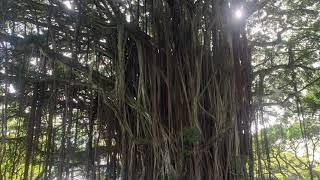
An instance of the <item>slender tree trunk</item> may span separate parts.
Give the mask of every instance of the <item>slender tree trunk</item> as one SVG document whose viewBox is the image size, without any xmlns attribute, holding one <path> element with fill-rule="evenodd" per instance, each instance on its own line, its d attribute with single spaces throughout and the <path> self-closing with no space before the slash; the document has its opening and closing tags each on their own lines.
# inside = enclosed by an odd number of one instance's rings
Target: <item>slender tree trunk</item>
<svg viewBox="0 0 320 180">
<path fill-rule="evenodd" d="M 33 91 L 33 96 L 30 113 L 29 117 L 27 121 L 27 129 L 26 146 L 26 150 L 25 163 L 23 179 L 26 180 L 30 179 L 29 178 L 29 171 L 30 161 L 32 158 L 33 154 L 33 150 L 34 134 L 34 130 L 36 114 L 37 103 L 39 94 L 38 95 L 39 84 L 36 84 Z"/>
<path fill-rule="evenodd" d="M 267 129 L 265 125 L 264 112 L 263 104 L 264 88 L 264 75 L 260 75 L 259 78 L 259 93 L 258 97 L 259 117 L 258 117 L 262 123 L 263 127 L 262 132 L 262 137 L 261 141 L 262 141 L 264 145 L 265 153 L 267 161 L 267 168 L 269 179 L 273 178 L 272 177 L 271 168 L 271 163 L 270 156 L 268 139 L 267 134 Z"/>
<path fill-rule="evenodd" d="M 93 98 L 94 95 L 92 91 L 91 90 L 91 98 L 89 110 L 89 123 L 88 142 L 87 146 L 88 150 L 88 179 L 95 179 L 95 159 L 93 146 L 94 130 L 94 121 L 96 113 L 96 107 L 97 109 L 96 102 L 98 100 L 94 99 Z"/>
<path fill-rule="evenodd" d="M 312 164 L 310 161 L 310 154 L 308 144 L 308 138 L 305 133 L 306 128 L 305 126 L 304 115 L 303 110 L 301 105 L 300 96 L 298 90 L 296 76 L 296 72 L 293 70 L 292 69 L 291 76 L 292 84 L 294 92 L 295 98 L 296 108 L 299 121 L 299 125 L 305 149 L 307 158 L 307 167 L 309 172 L 310 178 L 310 180 L 312 180 L 314 179 L 313 174 L 313 169 Z M 295 63 L 293 50 L 291 49 L 293 48 L 292 45 L 289 45 L 289 67 L 291 67 Z"/>
<path fill-rule="evenodd" d="M 60 148 L 59 157 L 60 162 L 58 168 L 58 179 L 61 180 L 64 178 L 64 174 L 66 170 L 66 133 L 67 120 L 69 104 L 69 88 L 66 84 L 65 89 L 65 94 L 64 92 L 65 100 L 65 105 L 62 118 L 62 122 L 61 127 L 62 127 L 61 140 L 61 144 Z"/>
<path fill-rule="evenodd" d="M 255 136 L 256 151 L 258 164 L 257 175 L 259 179 L 264 179 L 264 177 L 262 172 L 263 168 L 262 170 L 262 165 L 261 160 L 262 160 L 260 144 L 259 137 L 259 129 L 258 127 L 260 122 L 259 121 L 259 115 L 257 114 L 255 118 L 255 134 L 254 138 Z M 258 90 L 259 90 L 259 86 L 258 88 L 255 89 Z M 262 106 L 258 106 L 259 109 Z"/>
</svg>

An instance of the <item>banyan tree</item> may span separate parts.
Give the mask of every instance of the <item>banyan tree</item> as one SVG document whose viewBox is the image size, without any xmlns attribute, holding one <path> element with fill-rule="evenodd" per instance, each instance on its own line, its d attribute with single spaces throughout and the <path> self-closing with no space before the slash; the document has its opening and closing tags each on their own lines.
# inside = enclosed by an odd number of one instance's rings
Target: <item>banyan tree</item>
<svg viewBox="0 0 320 180">
<path fill-rule="evenodd" d="M 269 1 L 219 0 L 20 0 L 0 0 L 0 92 L 1 98 L 0 179 L 72 179 L 77 177 L 81 179 L 191 179 L 254 179 L 254 166 L 250 127 L 252 117 L 251 106 L 251 74 L 250 49 L 246 38 L 245 27 L 246 19 L 253 13 Z"/>
</svg>

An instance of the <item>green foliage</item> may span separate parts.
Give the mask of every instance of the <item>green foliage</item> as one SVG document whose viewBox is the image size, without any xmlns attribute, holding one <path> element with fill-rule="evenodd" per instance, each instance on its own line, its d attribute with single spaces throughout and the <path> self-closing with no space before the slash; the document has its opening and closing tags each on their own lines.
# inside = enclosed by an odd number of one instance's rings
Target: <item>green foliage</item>
<svg viewBox="0 0 320 180">
<path fill-rule="evenodd" d="M 263 175 L 268 174 L 268 159 L 270 162 L 272 175 L 279 179 L 286 179 L 293 174 L 309 180 L 310 176 L 307 170 L 308 156 L 296 145 L 305 140 L 309 146 L 317 151 L 319 146 L 320 125 L 316 115 L 320 108 L 320 75 L 313 65 L 319 61 L 320 37 L 319 28 L 320 0 L 300 0 L 248 1 L 243 5 L 244 9 L 250 9 L 252 2 L 268 2 L 266 6 L 251 16 L 248 24 L 240 25 L 248 30 L 248 34 L 234 31 L 231 39 L 223 39 L 230 34 L 224 28 L 224 9 L 215 12 L 223 3 L 216 3 L 209 1 L 113 1 L 67 1 L 74 6 L 71 11 L 58 1 L 7 1 L 8 7 L 1 7 L 4 26 L 0 28 L 1 33 L 17 35 L 12 47 L 8 47 L 6 40 L 1 37 L 0 52 L 1 56 L 0 71 L 9 78 L 1 81 L 0 93 L 5 94 L 4 85 L 9 83 L 17 87 L 18 95 L 10 95 L 8 108 L 4 111 L 3 107 L 5 103 L 0 102 L 1 118 L 9 132 L 0 139 L 0 169 L 5 179 L 22 179 L 24 168 L 31 166 L 33 170 L 33 178 L 42 173 L 46 156 L 52 154 L 52 163 L 55 175 L 59 174 L 58 167 L 65 157 L 66 166 L 79 164 L 78 168 L 88 164 L 88 148 L 98 146 L 108 148 L 110 139 L 116 139 L 116 144 L 120 146 L 104 152 L 114 164 L 126 162 L 130 170 L 135 169 L 142 171 L 148 170 L 150 164 L 160 167 L 164 151 L 162 142 L 168 142 L 170 161 L 174 161 L 174 168 L 183 166 L 179 158 L 192 159 L 192 153 L 197 155 L 196 147 L 210 135 L 214 138 L 220 135 L 218 127 L 229 126 L 229 120 L 240 120 L 237 128 L 248 130 L 251 119 L 245 116 L 251 105 L 266 115 L 257 117 L 258 124 L 268 125 L 272 115 L 277 120 L 264 131 L 256 130 L 257 144 L 253 144 L 254 156 L 261 152 L 261 158 L 254 160 L 255 165 L 261 160 Z M 232 158 L 235 151 L 248 155 L 251 147 L 250 134 L 243 135 L 240 130 L 240 143 L 248 140 L 249 144 L 233 144 L 237 138 L 231 134 L 223 135 L 224 143 L 215 143 L 206 150 L 209 155 L 202 159 L 204 166 L 216 156 L 220 156 L 208 170 L 213 174 L 216 169 L 224 169 L 224 155 L 231 159 L 230 164 L 233 173 L 240 171 L 246 161 L 238 157 Z M 176 132 L 175 128 L 180 125 L 186 126 L 185 122 L 207 120 L 207 115 L 215 121 L 208 121 L 208 127 L 188 127 Z M 250 80 L 253 79 L 253 85 L 258 86 L 258 78 L 264 77 L 262 84 L 263 92 L 261 97 L 254 92 L 253 102 L 250 98 Z M 251 65 L 246 66 L 246 35 L 248 35 L 248 43 L 252 48 L 253 74 L 251 78 Z M 32 162 L 27 167 L 25 163 L 26 149 L 30 146 L 25 142 L 29 134 L 31 138 L 30 145 L 35 147 L 32 151 Z M 241 75 L 234 85 L 234 79 L 219 72 L 226 70 L 231 73 L 235 69 L 239 70 Z M 267 111 L 268 104 L 276 104 L 286 111 L 281 113 Z M 240 40 L 226 49 L 219 49 L 235 36 L 241 36 Z M 23 112 L 32 102 L 32 97 L 37 97 L 33 106 L 36 112 L 35 118 L 30 112 Z M 241 66 L 236 67 L 229 55 L 240 55 Z M 181 178 L 170 171 L 163 177 L 172 180 Z M 27 127 L 33 120 L 38 121 L 32 127 L 35 133 L 31 136 Z M 150 146 L 152 148 L 137 148 L 133 150 L 131 143 Z M 223 149 L 230 144 L 231 148 L 224 152 L 213 155 L 213 151 Z M 125 19 L 120 19 L 130 14 L 135 22 L 126 23 Z M 96 103 L 92 95 L 92 90 L 102 96 Z M 319 162 L 315 160 L 313 166 L 315 173 L 320 171 Z M 36 65 L 28 64 L 31 58 L 39 59 Z M 50 125 L 47 116 L 54 115 L 53 121 Z M 101 158 L 97 149 L 93 160 Z M 182 139 L 178 143 L 170 140 L 178 137 Z M 229 2 L 230 9 L 234 8 L 233 0 Z M 241 88 L 234 90 L 237 85 L 246 84 Z M 62 147 L 69 147 L 65 152 L 61 151 Z M 132 103 L 125 102 L 129 99 L 134 99 Z M 216 65 L 222 63 L 223 69 Z M 185 117 L 181 115 L 190 111 Z M 69 55 L 73 58 L 62 58 Z M 73 113 L 75 109 L 81 113 Z M 49 125 L 53 126 L 49 133 Z"/>
<path fill-rule="evenodd" d="M 279 138 L 283 137 L 284 133 L 283 135 L 283 131 L 284 131 L 281 125 L 280 124 L 276 124 L 278 125 L 275 125 L 267 129 L 267 133 L 269 142 L 272 144 L 276 142 Z"/>
<path fill-rule="evenodd" d="M 290 126 L 290 127 L 286 129 L 286 137 L 287 137 L 291 140 L 300 139 L 302 137 L 300 128 L 300 124 L 298 123 L 294 123 L 294 124 Z"/>
<path fill-rule="evenodd" d="M 315 85 L 308 89 L 307 93 L 303 98 L 304 107 L 312 112 L 315 112 L 320 109 L 320 84 L 319 82 L 315 84 Z"/>
<path fill-rule="evenodd" d="M 197 144 L 200 143 L 201 137 L 200 131 L 195 127 L 191 127 L 189 128 L 185 128 L 182 130 L 183 142 L 184 147 L 183 152 L 184 155 L 186 156 L 190 155 L 192 151 L 192 147 Z"/>
<path fill-rule="evenodd" d="M 182 132 L 183 134 L 183 138 L 185 146 L 186 145 L 195 145 L 199 143 L 200 141 L 201 135 L 199 130 L 195 127 L 190 127 L 192 128 L 184 128 Z"/>
<path fill-rule="evenodd" d="M 308 147 L 309 153 L 309 159 L 312 159 L 312 151 L 319 152 L 319 139 L 320 125 L 318 119 L 318 114 L 320 107 L 320 102 L 319 67 L 314 65 L 319 64 L 319 50 L 320 46 L 319 41 L 319 24 L 320 4 L 318 0 L 276 0 L 271 3 L 252 16 L 248 24 L 248 35 L 251 42 L 254 46 L 253 56 L 254 74 L 254 85 L 259 86 L 259 77 L 264 76 L 263 83 L 264 92 L 262 96 L 257 97 L 257 91 L 254 97 L 254 105 L 263 104 L 263 107 L 259 107 L 264 113 L 263 119 L 257 116 L 257 121 L 267 124 L 272 121 L 270 116 L 273 116 L 273 121 L 266 130 L 268 137 L 264 137 L 262 130 L 258 130 L 257 136 L 259 149 L 254 148 L 255 153 L 261 153 L 262 159 L 255 161 L 256 166 L 261 161 L 263 174 L 267 174 L 268 162 L 267 153 L 269 153 L 272 175 L 280 179 L 288 179 L 289 176 L 294 175 L 300 176 L 300 179 L 310 179 L 310 172 L 308 172 L 308 160 L 305 147 Z M 277 114 L 267 111 L 271 106 L 276 106 L 283 111 Z M 319 167 L 319 157 L 313 163 L 313 171 Z M 269 151 L 266 151 L 265 146 L 269 142 Z M 262 98 L 261 102 L 257 101 Z"/>
<path fill-rule="evenodd" d="M 170 174 L 168 177 L 168 180 L 177 180 L 176 176 L 174 174 Z"/>
</svg>

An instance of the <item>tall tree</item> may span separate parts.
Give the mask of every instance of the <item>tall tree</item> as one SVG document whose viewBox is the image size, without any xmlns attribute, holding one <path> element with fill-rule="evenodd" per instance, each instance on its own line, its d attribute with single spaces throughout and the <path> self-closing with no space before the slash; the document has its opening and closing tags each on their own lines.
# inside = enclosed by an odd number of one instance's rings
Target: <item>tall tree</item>
<svg viewBox="0 0 320 180">
<path fill-rule="evenodd" d="M 254 179 L 253 156 L 251 134 L 252 109 L 251 104 L 251 83 L 252 79 L 251 54 L 245 31 L 246 20 L 252 13 L 266 5 L 269 1 L 220 0 L 214 1 L 168 0 L 132 1 L 118 0 L 70 0 L 66 1 L 52 0 L 23 0 L 11 1 L 1 0 L 0 9 L 2 10 L 0 40 L 1 51 L 8 51 L 8 57 L 2 58 L 7 62 L 0 67 L 6 69 L 1 78 L 17 90 L 11 97 L 7 94 L 2 95 L 10 101 L 13 116 L 11 121 L 15 123 L 20 122 L 20 116 L 25 119 L 24 131 L 20 137 L 26 145 L 18 151 L 26 159 L 12 168 L 16 175 L 28 179 L 36 174 L 38 178 L 50 178 L 54 176 L 61 179 L 76 175 L 82 176 L 78 169 L 86 169 L 84 177 L 91 179 L 104 177 L 114 179 L 120 176 L 125 179 Z M 1 176 L 7 178 L 7 173 L 2 171 L 1 163 Z M 18 109 L 12 104 L 16 102 L 20 105 Z M 16 31 L 11 31 L 13 23 Z M 19 170 L 19 166 L 24 167 L 24 171 Z M 13 134 L 17 130 L 12 128 Z M 0 152 L 5 156 L 9 154 Z M 12 133 L 8 131 L 2 134 Z"/>
</svg>

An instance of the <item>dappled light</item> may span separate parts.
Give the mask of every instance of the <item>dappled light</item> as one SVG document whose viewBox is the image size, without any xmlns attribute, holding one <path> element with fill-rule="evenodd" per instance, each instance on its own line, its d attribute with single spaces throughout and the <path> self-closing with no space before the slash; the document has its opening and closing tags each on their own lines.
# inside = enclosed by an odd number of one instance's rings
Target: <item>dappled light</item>
<svg viewBox="0 0 320 180">
<path fill-rule="evenodd" d="M 320 2 L 316 0 L 240 0 L 234 1 L 192 0 L 0 0 L 0 179 L 49 179 L 168 180 L 201 180 L 308 179 L 315 180 L 320 178 L 320 42 Z"/>
</svg>

